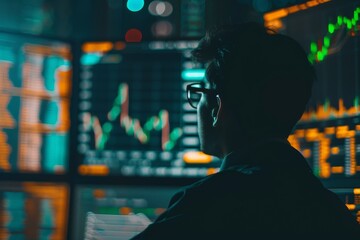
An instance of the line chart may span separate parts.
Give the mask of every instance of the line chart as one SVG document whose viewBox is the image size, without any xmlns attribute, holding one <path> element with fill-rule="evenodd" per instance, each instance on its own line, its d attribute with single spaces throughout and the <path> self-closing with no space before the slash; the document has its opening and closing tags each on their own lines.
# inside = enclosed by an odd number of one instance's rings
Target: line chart
<svg viewBox="0 0 360 240">
<path fill-rule="evenodd" d="M 316 73 L 317 79 L 314 83 L 312 95 L 307 108 L 300 121 L 301 123 L 342 119 L 359 116 L 360 112 L 359 99 L 360 101 L 359 84 L 359 73 L 358 69 L 359 57 L 359 46 L 360 26 L 359 21 L 360 7 L 357 3 L 342 5 L 340 10 L 339 5 L 335 3 L 329 3 L 327 7 L 319 7 L 318 11 L 302 11 L 297 14 L 290 14 L 282 19 L 284 28 L 283 32 L 297 40 L 304 48 L 308 50 L 308 59 L 314 66 Z M 301 27 L 293 27 L 301 23 Z"/>
<path fill-rule="evenodd" d="M 312 10 L 300 11 L 295 14 L 289 14 L 281 19 L 282 27 L 282 32 L 297 40 L 302 47 L 308 52 L 308 59 L 313 65 L 316 76 L 312 90 L 311 96 L 304 113 L 288 138 L 290 144 L 302 153 L 315 175 L 324 181 L 331 180 L 337 186 L 342 186 L 344 180 L 349 181 L 351 185 L 356 183 L 360 175 L 360 161 L 358 148 L 360 127 L 359 123 L 360 107 L 359 77 L 360 73 L 360 25 L 359 20 L 360 8 L 359 1 L 332 1 Z"/>
<path fill-rule="evenodd" d="M 113 130 L 117 120 L 119 121 L 119 125 L 124 129 L 126 134 L 135 138 L 142 144 L 147 144 L 150 140 L 152 131 L 161 131 L 161 146 L 163 150 L 170 150 L 174 148 L 178 140 L 182 136 L 183 132 L 181 128 L 175 128 L 170 131 L 169 114 L 167 110 L 160 110 L 158 114 L 147 119 L 143 125 L 141 125 L 140 120 L 129 115 L 129 86 L 125 83 L 121 83 L 118 88 L 118 93 L 109 112 L 107 114 L 107 121 L 103 124 L 101 124 L 99 118 L 87 112 L 83 114 L 83 121 L 85 129 L 93 131 L 95 140 L 95 146 L 97 150 L 104 150 L 107 143 Z"/>
<path fill-rule="evenodd" d="M 346 42 L 347 38 L 356 36 L 360 30 L 359 21 L 360 7 L 357 7 L 353 12 L 352 19 L 345 16 L 338 15 L 336 18 L 337 19 L 336 23 L 329 23 L 326 35 L 322 38 L 321 38 L 316 42 L 310 42 L 310 51 L 308 58 L 311 63 L 320 62 L 324 60 L 326 56 L 333 54 L 340 51 L 342 47 Z"/>
</svg>

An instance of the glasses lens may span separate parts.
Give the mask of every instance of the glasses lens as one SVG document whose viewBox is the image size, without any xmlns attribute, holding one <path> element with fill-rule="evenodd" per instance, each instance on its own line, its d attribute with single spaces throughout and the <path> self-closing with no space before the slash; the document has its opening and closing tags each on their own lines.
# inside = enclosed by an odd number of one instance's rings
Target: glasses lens
<svg viewBox="0 0 360 240">
<path fill-rule="evenodd" d="M 190 104 L 193 108 L 197 108 L 199 101 L 201 100 L 202 94 L 199 90 L 203 87 L 202 86 L 201 84 L 193 84 L 189 87 L 191 88 L 188 88 L 187 97 Z"/>
<path fill-rule="evenodd" d="M 189 93 L 189 101 L 192 107 L 197 108 L 198 104 L 200 101 L 202 94 L 201 92 L 191 91 Z"/>
</svg>

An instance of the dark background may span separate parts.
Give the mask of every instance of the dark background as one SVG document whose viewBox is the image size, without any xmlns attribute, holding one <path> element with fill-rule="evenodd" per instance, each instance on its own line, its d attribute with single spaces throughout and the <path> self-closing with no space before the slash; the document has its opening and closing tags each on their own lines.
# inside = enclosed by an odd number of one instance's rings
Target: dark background
<svg viewBox="0 0 360 240">
<path fill-rule="evenodd" d="M 126 30 L 135 27 L 140 28 L 143 32 L 145 40 L 155 38 L 150 33 L 151 24 L 160 20 L 167 20 L 173 24 L 175 29 L 173 33 L 167 38 L 184 38 L 180 31 L 181 23 L 181 9 L 185 2 L 184 0 L 168 0 L 173 6 L 173 13 L 167 17 L 157 17 L 150 15 L 146 7 L 149 0 L 145 0 L 145 7 L 138 12 L 131 12 L 127 9 L 125 0 L 10 0 L 0 0 L 0 29 L 10 30 L 69 39 L 74 39 L 83 40 L 91 38 L 107 38 L 109 37 L 120 38 L 124 37 Z M 224 1 L 210 0 L 206 0 L 204 18 L 200 19 L 207 28 L 217 23 L 221 23 L 229 21 L 238 22 L 251 19 L 262 22 L 262 13 L 305 2 L 307 0 L 228 0 Z M 198 2 L 195 0 L 186 2 Z"/>
</svg>

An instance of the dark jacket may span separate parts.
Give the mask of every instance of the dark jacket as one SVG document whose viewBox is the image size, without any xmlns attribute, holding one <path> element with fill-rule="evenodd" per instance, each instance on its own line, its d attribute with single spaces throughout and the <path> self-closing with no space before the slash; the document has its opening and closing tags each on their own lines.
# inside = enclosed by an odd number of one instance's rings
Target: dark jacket
<svg viewBox="0 0 360 240">
<path fill-rule="evenodd" d="M 145 239 L 186 239 L 255 239 L 259 238 L 266 239 L 325 239 L 360 239 L 359 226 L 354 217 L 336 195 L 325 188 L 322 184 L 314 175 L 302 155 L 295 149 L 286 143 L 278 141 L 268 141 L 241 152 L 230 154 L 224 161 L 221 171 L 205 178 L 185 188 L 174 195 L 171 200 L 168 209 L 157 220 L 132 240 Z"/>
</svg>

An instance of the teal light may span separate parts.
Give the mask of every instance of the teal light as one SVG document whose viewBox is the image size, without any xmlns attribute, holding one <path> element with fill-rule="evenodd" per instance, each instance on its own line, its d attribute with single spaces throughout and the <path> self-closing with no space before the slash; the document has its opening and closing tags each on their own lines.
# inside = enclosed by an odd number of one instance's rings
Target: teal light
<svg viewBox="0 0 360 240">
<path fill-rule="evenodd" d="M 185 80 L 189 81 L 198 80 L 202 80 L 205 76 L 205 69 L 188 69 L 183 71 L 182 72 L 182 79 Z"/>
<path fill-rule="evenodd" d="M 51 228 L 55 227 L 54 220 L 54 218 L 52 214 L 52 208 L 51 204 L 50 199 L 44 199 L 40 202 L 41 216 L 41 224 L 40 226 L 44 228 Z M 50 231 L 44 231 L 40 234 L 43 234 L 47 236 L 50 235 L 49 232 Z M 40 238 L 43 239 L 45 238 Z"/>
<path fill-rule="evenodd" d="M 89 54 L 84 54 L 81 58 L 81 64 L 84 65 L 94 65 L 98 63 L 99 63 L 100 59 L 101 59 L 101 55 L 96 53 L 87 53 Z"/>
<path fill-rule="evenodd" d="M 51 133 L 44 136 L 44 145 L 46 146 L 44 149 L 44 168 L 45 172 L 49 173 L 53 173 L 56 172 L 57 168 L 60 167 L 66 168 L 66 159 L 68 158 L 67 153 L 68 140 L 68 136 L 67 134 L 55 133 Z"/>
<path fill-rule="evenodd" d="M 0 49 L 0 54 L 1 58 L 0 59 L 3 61 L 8 61 L 13 62 L 15 61 L 15 57 L 14 52 L 11 48 L 8 48 L 2 47 L 2 49 Z"/>
<path fill-rule="evenodd" d="M 65 60 L 64 58 L 62 66 L 67 67 L 71 67 L 71 62 L 69 60 Z"/>
<path fill-rule="evenodd" d="M 46 124 L 50 125 L 55 128 L 58 122 L 58 118 L 60 109 L 59 108 L 58 106 L 59 102 L 57 101 L 49 101 L 51 102 L 47 102 L 46 108 L 47 107 L 45 115 L 43 121 Z"/>
<path fill-rule="evenodd" d="M 47 67 L 43 70 L 44 82 L 45 87 L 47 91 L 55 91 L 57 81 L 55 72 L 62 66 L 64 66 L 65 61 L 61 58 L 53 55 L 54 56 L 49 56 L 46 60 L 47 63 Z"/>
<path fill-rule="evenodd" d="M 127 7 L 130 11 L 135 12 L 140 11 L 144 6 L 144 0 L 128 0 L 127 3 Z"/>
<path fill-rule="evenodd" d="M 110 122 L 106 122 L 103 127 L 104 132 L 108 133 L 111 132 L 111 131 L 113 127 L 113 126 Z"/>
</svg>

